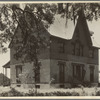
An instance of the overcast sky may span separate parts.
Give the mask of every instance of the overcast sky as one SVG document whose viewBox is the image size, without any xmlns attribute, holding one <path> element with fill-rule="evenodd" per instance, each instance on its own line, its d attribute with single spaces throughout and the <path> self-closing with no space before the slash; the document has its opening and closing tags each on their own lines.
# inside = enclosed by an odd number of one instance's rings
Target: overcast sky
<svg viewBox="0 0 100 100">
<path fill-rule="evenodd" d="M 55 22 L 49 29 L 49 31 L 53 34 L 57 36 L 60 36 L 66 38 L 70 38 L 72 33 L 73 33 L 74 29 L 75 26 L 74 26 L 73 22 L 69 21 L 68 22 L 67 27 L 65 27 L 65 20 L 63 19 L 59 19 L 59 15 L 55 21 Z M 94 35 L 93 36 L 95 40 L 95 42 L 99 47 L 100 45 L 100 20 L 96 21 L 88 22 L 88 26 L 90 30 L 94 32 Z M 10 51 L 8 48 L 8 52 L 4 54 L 0 54 L 0 73 L 3 73 L 3 69 L 2 66 L 7 63 L 10 59 Z M 10 76 L 9 70 L 8 72 L 8 76 Z M 99 56 L 100 58 L 100 54 L 99 52 Z M 99 62 L 100 64 L 100 59 Z"/>
</svg>

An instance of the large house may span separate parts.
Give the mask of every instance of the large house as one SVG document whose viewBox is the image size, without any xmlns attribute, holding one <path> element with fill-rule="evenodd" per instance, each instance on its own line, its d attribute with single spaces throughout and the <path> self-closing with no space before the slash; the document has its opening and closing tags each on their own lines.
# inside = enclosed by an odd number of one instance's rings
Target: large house
<svg viewBox="0 0 100 100">
<path fill-rule="evenodd" d="M 74 84 L 80 84 L 89 83 L 95 85 L 99 84 L 98 83 L 98 75 L 99 77 L 98 68 L 98 57 L 99 47 L 94 46 L 92 39 L 92 35 L 90 31 L 89 30 L 85 17 L 84 18 L 83 14 L 79 14 L 81 15 L 79 16 L 71 39 L 67 39 L 59 37 L 52 35 L 51 34 L 48 30 L 44 29 L 42 33 L 41 31 L 41 36 L 42 36 L 47 39 L 50 39 L 50 46 L 46 48 L 41 48 L 41 50 L 39 56 L 40 68 L 39 72 L 40 72 L 36 86 L 39 88 L 50 87 L 56 87 L 54 88 L 61 87 L 69 87 L 73 85 Z M 17 52 L 15 50 L 11 44 L 13 44 L 13 40 L 10 45 L 10 60 L 11 80 L 11 86 L 16 86 L 33 87 L 34 85 L 34 81 L 33 76 L 34 78 L 33 66 L 33 62 L 27 62 L 25 63 L 21 62 L 21 59 L 17 60 L 14 58 L 14 54 Z M 19 36 L 20 38 L 21 30 L 18 26 L 15 32 L 16 35 L 14 36 Z"/>
</svg>

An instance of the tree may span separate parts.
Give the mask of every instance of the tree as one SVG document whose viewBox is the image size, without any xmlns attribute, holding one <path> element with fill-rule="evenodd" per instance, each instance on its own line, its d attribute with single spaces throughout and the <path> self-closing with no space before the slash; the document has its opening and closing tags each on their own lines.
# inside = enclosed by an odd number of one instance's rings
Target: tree
<svg viewBox="0 0 100 100">
<path fill-rule="evenodd" d="M 2 34 L 0 34 L 0 44 L 8 42 L 6 41 L 11 41 L 11 39 L 13 35 L 17 25 L 21 26 L 21 29 L 22 28 L 26 28 L 31 31 L 29 34 L 32 32 L 35 32 L 30 28 L 33 28 L 33 23 L 37 29 L 38 31 L 39 29 L 39 24 L 42 23 L 44 27 L 48 28 L 50 24 L 53 24 L 55 14 L 60 14 L 61 16 L 66 18 L 66 23 L 68 19 L 74 20 L 73 21 L 75 24 L 75 19 L 77 19 L 80 9 L 81 11 L 83 10 L 85 14 L 86 19 L 90 21 L 94 20 L 92 19 L 98 20 L 98 19 L 100 16 L 100 4 L 98 3 L 57 3 L 59 4 L 54 3 L 50 4 L 44 3 L 40 3 L 42 4 L 23 4 L 25 9 L 22 9 L 21 4 L 1 4 L 0 7 L 0 32 L 1 30 Z M 26 14 L 29 15 L 30 19 L 31 20 L 27 20 L 26 15 Z M 27 30 L 23 30 L 23 34 L 24 34 L 23 36 L 27 33 L 24 32 L 25 31 Z M 24 42 L 26 39 L 25 37 L 22 37 L 25 38 Z M 20 25 L 24 25 L 22 26 Z"/>
<path fill-rule="evenodd" d="M 28 39 L 27 34 L 31 39 L 30 35 L 33 35 L 30 33 L 33 33 L 38 30 L 38 36 L 36 37 L 33 36 L 34 40 L 39 42 L 40 40 L 39 33 L 41 25 L 41 24 L 46 28 L 47 28 L 51 25 L 49 24 L 53 24 L 55 14 L 60 14 L 61 16 L 66 18 L 66 24 L 68 19 L 74 20 L 73 21 L 74 23 L 74 25 L 76 20 L 79 15 L 79 10 L 84 11 L 85 15 L 85 18 L 90 21 L 94 20 L 92 19 L 98 20 L 98 19 L 100 16 L 100 4 L 98 3 L 64 3 L 52 4 L 43 3 L 39 4 L 23 4 L 25 7 L 25 9 L 22 9 L 21 4 L 1 4 L 0 7 L 0 32 L 1 30 L 0 39 L 0 43 L 2 48 L 4 47 L 3 43 L 6 43 L 11 41 L 12 37 L 17 26 L 18 24 L 21 27 L 23 35 L 23 43 L 24 45 L 28 43 L 27 41 Z M 38 47 L 38 44 L 34 46 L 37 47 Z M 32 41 L 31 41 L 29 42 L 34 42 Z M 34 26 L 34 30 L 33 28 Z"/>
<path fill-rule="evenodd" d="M 24 55 L 26 55 L 25 60 L 27 59 L 31 62 L 32 61 L 34 62 L 34 66 L 35 78 L 37 77 L 37 69 L 41 68 L 40 67 L 40 66 L 37 55 L 41 46 L 47 47 L 46 46 L 51 43 L 48 43 L 51 41 L 47 41 L 40 37 L 41 30 L 44 28 L 48 28 L 54 21 L 54 17 L 56 14 L 60 14 L 62 16 L 60 17 L 66 18 L 66 25 L 69 18 L 70 19 L 74 22 L 75 25 L 77 18 L 81 12 L 84 12 L 85 16 L 84 16 L 87 20 L 92 21 L 93 19 L 98 20 L 98 19 L 100 16 L 100 4 L 98 3 L 57 3 L 59 4 L 51 3 L 52 4 L 46 3 L 37 4 L 31 3 L 33 4 L 22 4 L 25 6 L 24 9 L 21 6 L 23 5 L 19 4 L 1 4 L 0 7 L 0 32 L 1 30 L 0 39 L 0 43 L 3 50 L 4 51 L 6 51 L 6 48 L 4 47 L 4 43 L 10 42 L 12 39 L 17 26 L 19 26 L 22 32 L 21 39 L 16 38 L 17 42 L 15 43 L 21 43 L 21 45 L 14 48 L 17 50 L 15 57 L 17 59 Z M 37 34 L 34 34 L 35 33 Z"/>
</svg>

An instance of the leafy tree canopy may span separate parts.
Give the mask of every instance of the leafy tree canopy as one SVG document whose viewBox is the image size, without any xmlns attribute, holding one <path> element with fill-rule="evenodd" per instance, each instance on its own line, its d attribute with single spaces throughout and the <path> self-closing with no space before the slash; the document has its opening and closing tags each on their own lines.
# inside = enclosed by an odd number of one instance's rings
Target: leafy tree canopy
<svg viewBox="0 0 100 100">
<path fill-rule="evenodd" d="M 88 21 L 92 21 L 93 19 L 98 20 L 98 19 L 100 16 L 100 4 L 98 3 L 57 3 L 42 3 L 37 4 L 31 3 L 32 4 L 26 3 L 24 4 L 1 4 L 0 7 L 0 43 L 2 48 L 5 53 L 6 49 L 4 46 L 4 43 L 10 42 L 12 39 L 15 31 L 17 27 L 18 26 L 19 26 L 22 32 L 22 40 L 20 41 L 22 45 L 16 48 L 17 50 L 16 54 L 16 58 L 20 57 L 24 54 L 27 54 L 27 58 L 28 58 L 32 61 L 37 59 L 37 54 L 40 46 L 42 45 L 46 46 L 46 41 L 39 36 L 40 31 L 41 33 L 41 28 L 46 27 L 44 28 L 48 28 L 54 21 L 54 17 L 56 14 L 60 14 L 62 16 L 60 17 L 66 18 L 66 24 L 68 19 L 71 19 L 75 25 L 75 20 L 76 20 L 80 13 L 80 12 L 84 12 L 85 16 L 85 17 Z M 37 32 L 37 34 L 35 37 L 34 32 L 38 31 Z M 34 49 L 34 51 L 32 52 L 30 51 Z M 42 25 L 43 27 L 40 26 Z M 17 42 L 18 44 L 18 41 Z"/>
</svg>

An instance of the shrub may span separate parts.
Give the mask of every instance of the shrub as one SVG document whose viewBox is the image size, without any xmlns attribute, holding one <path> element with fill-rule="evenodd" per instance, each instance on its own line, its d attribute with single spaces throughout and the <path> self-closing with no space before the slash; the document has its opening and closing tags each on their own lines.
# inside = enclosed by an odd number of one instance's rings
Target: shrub
<svg viewBox="0 0 100 100">
<path fill-rule="evenodd" d="M 6 92 L 4 92 L 0 94 L 0 96 L 7 97 L 8 95 L 8 93 Z"/>
<path fill-rule="evenodd" d="M 15 96 L 79 96 L 79 93 L 75 92 L 76 91 L 70 92 L 65 92 L 61 91 L 49 92 L 43 93 L 37 92 L 33 90 L 29 90 L 29 92 L 27 93 L 20 92 L 13 88 L 12 87 L 10 91 L 1 93 L 0 96 L 6 97 L 10 96 L 8 97 Z"/>
<path fill-rule="evenodd" d="M 40 93 L 38 92 L 35 96 L 79 96 L 79 93 L 75 92 L 70 93 L 72 92 L 67 92 L 55 91 L 57 92 L 53 92 L 47 93 L 49 92 L 44 93 Z M 32 94 L 28 94 L 25 96 L 34 96 L 34 94 L 35 93 L 30 93 Z"/>
<path fill-rule="evenodd" d="M 46 96 L 79 96 L 79 93 L 75 92 L 64 92 L 58 91 L 56 92 L 52 92 L 48 94 L 46 92 Z"/>
<path fill-rule="evenodd" d="M 79 93 L 75 92 L 73 92 L 72 91 L 71 96 L 79 96 Z"/>
<path fill-rule="evenodd" d="M 100 96 L 100 91 L 97 91 L 95 94 L 95 96 Z"/>
<path fill-rule="evenodd" d="M 12 87 L 10 91 L 1 93 L 0 96 L 5 96 L 3 97 L 10 96 L 23 96 L 23 93 L 19 92 L 13 88 Z"/>
<path fill-rule="evenodd" d="M 13 88 L 9 91 L 9 96 L 23 96 L 23 93 L 22 93 L 18 91 Z"/>
</svg>

